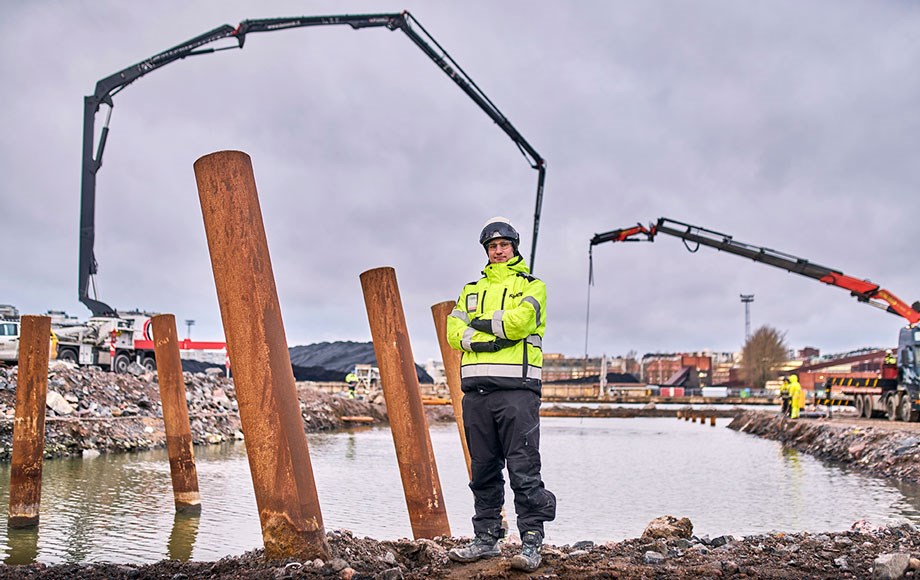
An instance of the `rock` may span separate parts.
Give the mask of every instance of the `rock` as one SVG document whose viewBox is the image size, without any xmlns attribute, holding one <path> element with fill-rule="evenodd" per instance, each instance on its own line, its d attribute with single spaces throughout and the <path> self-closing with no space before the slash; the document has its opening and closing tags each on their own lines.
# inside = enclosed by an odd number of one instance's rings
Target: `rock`
<svg viewBox="0 0 920 580">
<path fill-rule="evenodd" d="M 665 560 L 665 556 L 658 552 L 654 551 L 647 551 L 644 555 L 643 559 L 646 564 L 656 565 L 661 563 Z"/>
<path fill-rule="evenodd" d="M 731 561 L 723 561 L 722 564 L 722 571 L 727 575 L 733 575 L 739 572 L 739 566 L 735 562 Z"/>
<path fill-rule="evenodd" d="M 843 571 L 849 570 L 849 566 L 846 557 L 839 557 L 834 560 L 834 565 L 841 569 Z"/>
<path fill-rule="evenodd" d="M 872 578 L 879 580 L 895 580 L 903 577 L 909 566 L 910 555 L 902 553 L 895 553 L 891 554 L 883 554 L 877 557 L 873 563 L 872 572 Z"/>
<path fill-rule="evenodd" d="M 55 391 L 48 390 L 46 397 L 46 403 L 47 407 L 53 410 L 57 415 L 68 415 L 74 412 L 73 406 L 69 403 L 66 400 L 63 396 Z"/>
<path fill-rule="evenodd" d="M 593 541 L 587 540 L 575 542 L 572 546 L 573 549 L 578 550 L 590 549 L 595 545 Z"/>
<path fill-rule="evenodd" d="M 325 564 L 323 560 L 318 558 L 314 560 L 313 559 L 312 564 L 314 568 L 322 568 Z"/>
<path fill-rule="evenodd" d="M 339 572 L 344 569 L 348 567 L 348 563 L 344 559 L 338 558 L 334 558 L 327 562 L 326 566 L 334 572 Z"/>
<path fill-rule="evenodd" d="M 692 536 L 693 526 L 691 521 L 687 517 L 679 519 L 669 515 L 657 517 L 649 523 L 641 535 L 641 539 L 652 539 L 689 538 Z"/>
<path fill-rule="evenodd" d="M 691 547 L 693 544 L 689 539 L 681 538 L 673 541 L 672 545 L 676 548 L 680 550 L 685 550 Z"/>
<path fill-rule="evenodd" d="M 343 580 L 352 580 L 356 573 L 354 569 L 350 567 L 347 567 L 339 572 L 339 578 Z"/>
<path fill-rule="evenodd" d="M 712 547 L 718 547 L 726 545 L 730 542 L 734 540 L 733 536 L 729 535 L 722 535 L 724 536 L 719 536 L 711 540 L 710 545 Z"/>
<path fill-rule="evenodd" d="M 213 377 L 220 376 L 224 374 L 224 370 L 218 367 L 210 367 L 204 370 L 205 375 Z"/>
<path fill-rule="evenodd" d="M 416 557 L 419 563 L 423 565 L 427 564 L 446 565 L 448 562 L 447 550 L 432 540 L 422 538 L 415 541 L 419 549 Z"/>
<path fill-rule="evenodd" d="M 590 553 L 586 550 L 581 549 L 583 550 L 575 550 L 567 554 L 568 557 L 577 557 L 587 555 Z"/>
<path fill-rule="evenodd" d="M 402 572 L 399 568 L 394 567 L 383 571 L 379 573 L 375 576 L 375 580 L 401 580 L 405 577 Z"/>
<path fill-rule="evenodd" d="M 395 565 L 397 562 L 396 556 L 393 552 L 388 550 L 385 555 L 380 558 L 380 560 L 387 564 L 391 565 Z"/>
<path fill-rule="evenodd" d="M 128 366 L 126 370 L 128 374 L 138 377 L 147 373 L 147 370 L 142 366 L 135 362 L 131 362 Z"/>
<path fill-rule="evenodd" d="M 834 538 L 834 542 L 836 545 L 847 546 L 852 545 L 852 540 L 845 536 L 839 536 Z"/>
<path fill-rule="evenodd" d="M 656 406 L 654 402 L 649 402 L 642 407 L 642 410 L 652 410 L 656 409 Z"/>
<path fill-rule="evenodd" d="M 920 570 L 920 559 L 915 558 L 911 557 L 909 560 L 909 569 L 914 571 L 919 570 Z"/>
</svg>

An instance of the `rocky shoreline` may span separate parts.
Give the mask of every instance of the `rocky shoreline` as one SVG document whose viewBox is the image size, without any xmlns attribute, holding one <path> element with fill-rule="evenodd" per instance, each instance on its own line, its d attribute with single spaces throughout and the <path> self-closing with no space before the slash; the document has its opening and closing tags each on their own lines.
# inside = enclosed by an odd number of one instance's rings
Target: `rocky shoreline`
<svg viewBox="0 0 920 580">
<path fill-rule="evenodd" d="M 146 373 L 138 367 L 133 374 L 115 374 L 92 368 L 76 368 L 68 363 L 54 362 L 49 370 L 48 401 L 46 412 L 45 458 L 81 455 L 85 453 L 104 453 L 147 450 L 165 446 L 166 440 L 156 373 Z M 208 445 L 243 439 L 233 381 L 218 373 L 184 373 L 192 437 L 194 445 Z M 387 424 L 388 418 L 382 399 L 373 401 L 355 400 L 322 392 L 305 383 L 297 383 L 297 391 L 306 432 L 317 432 L 348 428 L 353 425 L 342 417 L 360 416 L 373 418 L 373 424 Z M 10 462 L 17 368 L 0 368 L 0 462 Z M 430 422 L 453 419 L 451 408 L 425 408 Z"/>
<path fill-rule="evenodd" d="M 145 565 L 106 563 L 0 565 L 0 578 L 168 578 L 174 580 L 190 578 L 337 578 L 345 580 L 382 580 L 438 578 L 920 578 L 920 527 L 907 523 L 878 528 L 857 521 L 849 531 L 823 534 L 777 532 L 741 537 L 696 537 L 688 520 L 664 516 L 655 520 L 640 538 L 597 545 L 588 538 L 568 546 L 545 546 L 543 566 L 530 575 L 510 570 L 509 559 L 521 546 L 515 537 L 502 543 L 502 557 L 468 564 L 450 563 L 446 551 L 468 541 L 464 538 L 385 541 L 355 537 L 347 530 L 327 532 L 331 554 L 327 560 L 266 561 L 259 550 L 213 562 L 162 561 Z M 166 445 L 156 375 L 142 373 L 118 375 L 56 363 L 49 372 L 49 404 L 46 431 L 46 457 L 143 450 Z M 875 423 L 858 424 L 824 420 L 790 421 L 763 411 L 738 411 L 729 428 L 778 441 L 819 457 L 852 464 L 869 472 L 907 482 L 920 482 L 920 430 L 893 431 Z M 193 438 L 196 445 L 214 444 L 242 438 L 232 381 L 219 374 L 185 374 Z M 368 416 L 381 425 L 387 421 L 383 401 L 360 401 L 323 393 L 307 384 L 298 384 L 298 395 L 306 431 L 317 432 L 350 427 L 344 416 Z M 17 369 L 0 368 L 0 461 L 9 461 Z M 452 409 L 448 407 L 425 407 L 430 421 L 452 420 Z M 568 415 L 573 409 L 557 407 L 559 415 Z M 626 414 L 611 413 L 607 416 L 634 416 L 635 408 Z"/>
</svg>

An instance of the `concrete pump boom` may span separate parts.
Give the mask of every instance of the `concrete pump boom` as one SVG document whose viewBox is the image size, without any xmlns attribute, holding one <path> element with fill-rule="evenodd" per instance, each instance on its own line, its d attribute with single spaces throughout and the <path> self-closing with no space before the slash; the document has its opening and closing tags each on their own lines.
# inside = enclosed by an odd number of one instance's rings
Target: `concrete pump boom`
<svg viewBox="0 0 920 580">
<path fill-rule="evenodd" d="M 920 302 L 909 305 L 888 291 L 867 280 L 861 280 L 844 274 L 837 270 L 816 264 L 795 256 L 767 248 L 748 244 L 734 240 L 732 236 L 667 218 L 660 218 L 657 222 L 646 227 L 640 223 L 635 226 L 597 234 L 590 240 L 589 257 L 595 245 L 606 242 L 618 242 L 653 241 L 657 234 L 665 234 L 680 238 L 691 252 L 697 251 L 700 245 L 707 246 L 814 279 L 829 285 L 848 290 L 858 301 L 866 303 L 903 317 L 913 326 L 920 322 Z M 697 244 L 692 250 L 690 243 Z"/>
<path fill-rule="evenodd" d="M 398 13 L 355 15 L 312 16 L 246 20 L 235 27 L 223 25 L 113 74 L 97 82 L 94 93 L 85 97 L 83 134 L 78 298 L 92 311 L 94 316 L 115 316 L 115 310 L 105 303 L 89 296 L 89 286 L 99 267 L 94 254 L 94 229 L 96 186 L 96 175 L 101 167 L 113 105 L 112 97 L 137 79 L 171 62 L 189 57 L 237 48 L 243 48 L 247 34 L 295 28 L 330 25 L 347 25 L 355 29 L 378 27 L 402 31 L 510 137 L 538 175 L 530 265 L 533 270 L 539 228 L 546 166 L 545 161 L 465 72 L 408 11 Z M 109 109 L 94 156 L 95 117 L 102 104 L 108 105 Z M 235 39 L 236 45 L 213 48 L 205 46 L 222 39 Z"/>
</svg>

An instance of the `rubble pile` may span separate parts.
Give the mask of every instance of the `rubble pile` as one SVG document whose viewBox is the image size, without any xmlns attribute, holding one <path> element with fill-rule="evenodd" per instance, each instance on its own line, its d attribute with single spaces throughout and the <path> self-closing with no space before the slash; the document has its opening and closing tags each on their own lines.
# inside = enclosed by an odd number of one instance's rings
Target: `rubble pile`
<svg viewBox="0 0 920 580">
<path fill-rule="evenodd" d="M 137 365 L 132 365 L 127 374 L 114 374 L 90 367 L 78 368 L 68 363 L 57 361 L 50 366 L 46 415 L 45 457 L 80 455 L 85 451 L 111 452 L 144 450 L 165 445 L 165 434 L 156 373 L 149 373 Z M 192 438 L 195 445 L 214 444 L 243 439 L 236 397 L 232 379 L 226 378 L 218 368 L 202 373 L 184 373 Z M 350 427 L 341 417 L 354 416 L 372 417 L 377 424 L 387 423 L 385 407 L 381 404 L 355 400 L 320 392 L 303 383 L 298 383 L 298 395 L 306 432 L 313 432 Z M 0 462 L 10 460 L 18 367 L 0 368 Z"/>
<path fill-rule="evenodd" d="M 469 538 L 446 538 L 388 541 L 358 538 L 348 531 L 327 532 L 331 554 L 329 559 L 266 561 L 260 549 L 214 562 L 163 561 L 147 565 L 102 564 L 98 563 L 53 565 L 35 564 L 16 567 L 0 566 L 0 578 L 134 578 L 191 579 L 332 578 L 344 580 L 387 580 L 433 578 L 635 578 L 917 578 L 920 574 L 920 529 L 908 523 L 877 528 L 858 523 L 850 531 L 825 534 L 795 534 L 769 533 L 736 538 L 726 535 L 712 538 L 692 536 L 692 523 L 687 519 L 664 516 L 653 521 L 641 538 L 601 544 L 586 540 L 563 546 L 544 545 L 542 566 L 531 575 L 510 570 L 510 558 L 521 550 L 519 539 L 501 542 L 502 556 L 467 564 L 449 562 L 446 551 L 469 542 Z"/>
<path fill-rule="evenodd" d="M 728 427 L 743 432 L 779 441 L 788 446 L 821 458 L 849 464 L 879 476 L 889 477 L 910 483 L 920 483 L 920 431 L 893 431 L 882 425 L 871 425 L 836 424 L 829 420 L 791 420 L 772 413 L 748 411 L 737 416 Z"/>
</svg>

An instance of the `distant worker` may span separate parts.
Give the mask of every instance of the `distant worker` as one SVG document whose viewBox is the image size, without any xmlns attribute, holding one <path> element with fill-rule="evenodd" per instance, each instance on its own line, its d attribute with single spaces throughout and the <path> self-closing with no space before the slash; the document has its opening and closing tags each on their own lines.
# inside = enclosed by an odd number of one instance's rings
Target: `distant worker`
<svg viewBox="0 0 920 580">
<path fill-rule="evenodd" d="M 345 380 L 348 385 L 348 399 L 354 399 L 356 394 L 356 387 L 358 383 L 358 377 L 354 372 L 350 372 L 346 375 Z"/>
<path fill-rule="evenodd" d="M 898 377 L 897 359 L 894 353 L 891 349 L 887 349 L 885 355 L 881 371 L 881 379 L 897 379 Z"/>
<path fill-rule="evenodd" d="M 507 218 L 497 217 L 486 222 L 478 240 L 489 257 L 481 278 L 464 286 L 457 304 L 448 318 L 447 333 L 451 347 L 463 351 L 461 362 L 462 411 L 471 462 L 472 479 L 469 485 L 474 495 L 475 514 L 472 519 L 475 538 L 467 547 L 449 550 L 449 559 L 460 562 L 469 562 L 500 555 L 498 542 L 504 535 L 501 512 L 504 502 L 503 467 L 507 466 L 522 543 L 522 552 L 511 559 L 511 568 L 530 572 L 540 567 L 545 522 L 555 519 L 556 498 L 544 485 L 541 476 L 539 417 L 543 355 L 542 344 L 546 320 L 546 289 L 544 283 L 532 276 L 518 251 L 520 236 Z"/>
<path fill-rule="evenodd" d="M 797 419 L 800 415 L 800 411 L 805 405 L 805 398 L 804 393 L 796 375 L 793 374 L 788 377 L 789 383 L 790 409 L 790 419 Z"/>
<path fill-rule="evenodd" d="M 789 416 L 791 407 L 790 402 L 790 396 L 789 387 L 790 385 L 788 377 L 783 376 L 780 388 L 780 394 L 782 406 L 781 411 L 782 416 L 787 417 Z"/>
</svg>

